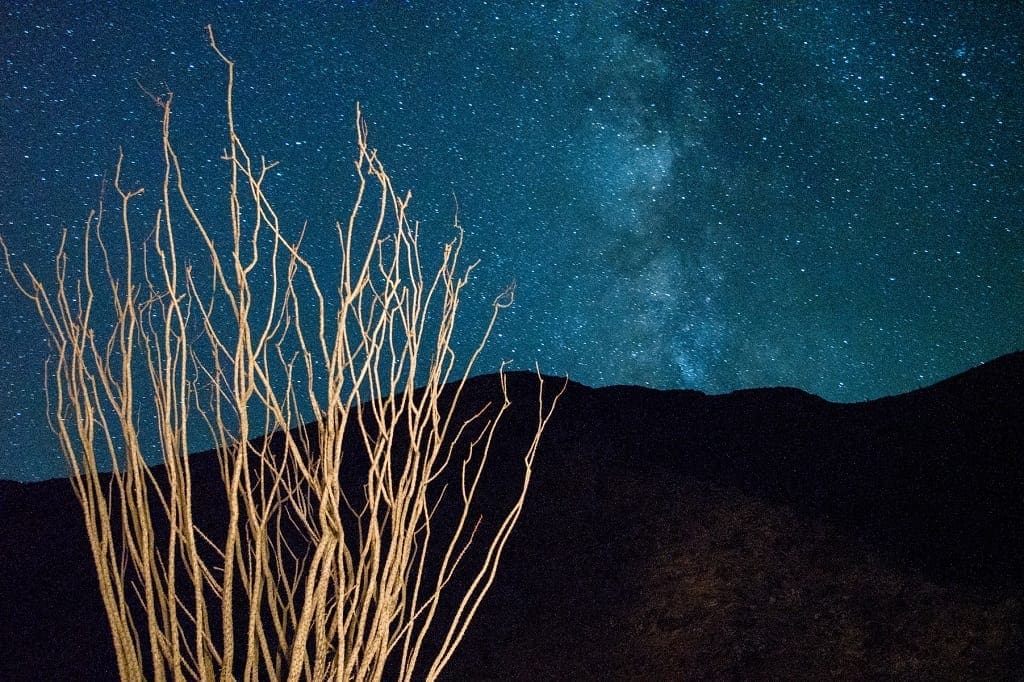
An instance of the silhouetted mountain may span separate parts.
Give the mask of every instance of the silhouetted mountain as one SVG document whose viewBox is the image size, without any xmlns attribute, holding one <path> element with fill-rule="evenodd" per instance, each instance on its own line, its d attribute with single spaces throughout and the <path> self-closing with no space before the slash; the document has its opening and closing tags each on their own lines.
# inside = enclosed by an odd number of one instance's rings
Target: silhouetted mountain
<svg viewBox="0 0 1024 682">
<path fill-rule="evenodd" d="M 498 578 L 447 675 L 451 679 L 738 679 L 896 676 L 918 678 L 1020 678 L 1024 673 L 1024 591 L 1024 353 L 1011 354 L 922 390 L 864 403 L 838 405 L 794 389 L 752 389 L 721 395 L 624 387 L 594 389 L 570 383 L 542 440 L 526 507 L 504 556 Z M 0 481 L 0 679 L 113 679 L 116 671 L 78 507 L 66 480 L 24 484 Z M 496 518 L 521 475 L 521 451 L 537 415 L 536 375 L 516 372 L 507 376 L 513 404 L 490 457 L 481 507 L 485 520 Z M 483 376 L 467 385 L 461 408 L 466 416 L 499 395 L 496 376 Z M 207 485 L 202 515 L 217 516 L 218 473 L 208 452 L 192 456 Z M 548 393 L 563 380 L 550 378 Z"/>
</svg>

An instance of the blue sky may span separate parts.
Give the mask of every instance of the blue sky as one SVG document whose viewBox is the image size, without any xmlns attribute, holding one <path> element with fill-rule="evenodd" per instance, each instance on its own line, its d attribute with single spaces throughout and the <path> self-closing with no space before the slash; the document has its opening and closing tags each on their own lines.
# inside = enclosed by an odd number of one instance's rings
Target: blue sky
<svg viewBox="0 0 1024 682">
<path fill-rule="evenodd" d="M 593 385 L 625 383 L 720 392 L 748 386 L 791 385 L 841 402 L 862 400 L 912 390 L 1023 346 L 1024 92 L 1021 67 L 1024 8 L 1020 3 L 909 2 L 782 2 L 608 2 L 194 3 L 8 3 L 0 25 L 0 168 L 0 231 L 18 256 L 43 270 L 63 227 L 78 233 L 122 147 L 131 184 L 155 188 L 159 178 L 159 110 L 142 90 L 175 92 L 174 137 L 190 172 L 198 204 L 215 213 L 222 188 L 224 69 L 206 44 L 204 25 L 214 24 L 219 44 L 237 63 L 236 113 L 249 148 L 281 162 L 269 190 L 287 221 L 329 232 L 350 202 L 354 107 L 360 101 L 375 144 L 398 186 L 412 190 L 427 247 L 449 239 L 456 195 L 469 258 L 480 258 L 463 320 L 468 333 L 480 325 L 488 300 L 514 279 L 518 295 L 477 369 L 492 372 L 504 358 Z M 3 354 L 0 360 L 0 478 L 30 479 L 61 474 L 62 465 L 46 425 L 42 376 L 47 351 L 33 309 L 11 286 L 0 286 Z"/>
</svg>

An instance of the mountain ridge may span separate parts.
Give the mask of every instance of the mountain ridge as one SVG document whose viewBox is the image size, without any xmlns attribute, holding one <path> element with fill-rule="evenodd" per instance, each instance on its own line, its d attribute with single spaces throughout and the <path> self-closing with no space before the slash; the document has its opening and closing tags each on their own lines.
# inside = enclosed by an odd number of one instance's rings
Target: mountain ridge
<svg viewBox="0 0 1024 682">
<path fill-rule="evenodd" d="M 497 580 L 449 673 L 449 679 L 562 679 L 603 670 L 613 677 L 662 677 L 677 664 L 706 672 L 695 677 L 789 671 L 776 650 L 784 647 L 799 662 L 797 634 L 774 643 L 771 627 L 787 633 L 790 622 L 814 617 L 804 610 L 840 599 L 858 574 L 896 575 L 894 592 L 921 595 L 1007 633 L 999 647 L 972 640 L 960 654 L 965 670 L 1024 671 L 1020 587 L 1024 582 L 1024 419 L 1024 353 L 1014 353 L 914 392 L 860 403 L 833 403 L 794 388 L 746 389 L 722 395 L 622 386 L 591 388 L 571 381 L 542 440 L 523 516 L 511 539 Z M 0 658 L 0 679 L 66 678 L 70 671 L 87 672 L 90 679 L 113 679 L 112 657 L 78 509 L 66 478 L 33 483 L 0 482 L 0 640 L 11 644 Z M 500 430 L 485 477 L 481 513 L 490 519 L 507 504 L 508 484 L 522 474 L 519 453 L 536 413 L 536 374 L 517 372 L 506 374 L 513 406 Z M 837 669 L 859 672 L 869 665 L 902 665 L 898 645 L 875 641 L 887 625 L 866 619 L 859 646 L 836 659 Z M 715 625 L 720 614 L 711 601 L 694 617 L 692 593 L 677 604 L 679 582 L 663 573 L 691 578 L 708 570 L 734 577 L 693 584 L 732 590 L 726 617 L 739 619 Z M 898 607 L 907 597 L 871 593 L 875 610 L 896 609 L 887 619 L 925 633 L 915 615 L 925 606 Z M 467 382 L 460 409 L 466 414 L 499 395 L 496 376 L 486 375 Z M 820 600 L 776 614 L 787 593 L 806 583 L 819 585 Z M 821 659 L 821 648 L 834 647 L 833 631 L 824 626 L 806 660 Z M 661 640 L 706 654 L 707 661 L 688 658 L 671 646 L 655 655 Z M 212 473 L 210 453 L 195 454 L 196 469 Z M 853 616 L 836 606 L 835 637 Z M 545 396 L 565 379 L 546 377 Z M 755 605 L 745 591 L 752 582 L 760 585 Z M 213 500 L 218 482 L 212 474 L 205 483 Z M 565 646 L 551 647 L 549 638 L 561 638 Z"/>
</svg>

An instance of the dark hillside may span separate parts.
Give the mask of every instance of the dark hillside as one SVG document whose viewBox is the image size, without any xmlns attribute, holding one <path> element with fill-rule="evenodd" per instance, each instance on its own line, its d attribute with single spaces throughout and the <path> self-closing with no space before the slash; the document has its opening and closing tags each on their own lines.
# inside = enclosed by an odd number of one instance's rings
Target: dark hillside
<svg viewBox="0 0 1024 682">
<path fill-rule="evenodd" d="M 908 677 L 1010 679 L 1024 674 L 1021 579 L 1024 575 L 1024 418 L 1024 354 L 1017 353 L 910 394 L 859 404 L 837 405 L 793 389 L 755 389 L 719 396 L 628 387 L 593 389 L 571 383 L 543 439 L 526 508 L 510 543 L 497 581 L 449 672 L 451 679 L 707 679 Z M 32 484 L 0 483 L 0 679 L 111 679 L 112 655 L 76 505 L 66 480 Z M 482 508 L 485 520 L 495 518 L 522 468 L 517 453 L 536 414 L 536 376 L 516 373 L 508 377 L 514 405 L 491 459 Z M 465 397 L 466 414 L 497 395 L 497 379 L 489 375 L 472 380 Z M 216 469 L 210 468 L 206 514 L 216 517 Z M 195 455 L 198 469 L 209 458 Z"/>
</svg>

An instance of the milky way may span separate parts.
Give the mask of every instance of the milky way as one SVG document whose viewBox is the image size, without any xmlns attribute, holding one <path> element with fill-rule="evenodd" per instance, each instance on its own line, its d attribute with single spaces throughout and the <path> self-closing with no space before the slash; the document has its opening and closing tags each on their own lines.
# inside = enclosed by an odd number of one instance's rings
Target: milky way
<svg viewBox="0 0 1024 682">
<path fill-rule="evenodd" d="M 514 279 L 518 295 L 477 369 L 492 372 L 504 358 L 593 385 L 624 383 L 719 392 L 750 386 L 791 385 L 840 402 L 862 400 L 912 390 L 1024 346 L 1024 191 L 1023 5 L 1019 3 L 443 2 L 304 4 L 273 11 L 208 0 L 176 13 L 158 6 L 76 2 L 5 10 L 0 33 L 1 63 L 0 229 L 18 257 L 42 266 L 63 226 L 78 231 L 122 145 L 134 185 L 154 187 L 159 178 L 159 112 L 143 90 L 176 92 L 175 135 L 200 206 L 216 210 L 221 178 L 223 70 L 206 44 L 203 25 L 213 23 L 221 46 L 238 64 L 236 115 L 249 147 L 281 162 L 269 188 L 282 214 L 298 228 L 304 219 L 327 233 L 350 201 L 353 109 L 360 102 L 379 152 L 399 186 L 414 189 L 413 208 L 429 247 L 449 239 L 456 196 L 470 256 L 480 258 L 464 323 L 478 329 L 488 300 Z M 62 473 L 43 409 L 42 368 L 47 353 L 31 306 L 8 285 L 0 286 L 4 352 L 0 362 L 0 478 L 38 478 Z"/>
</svg>

